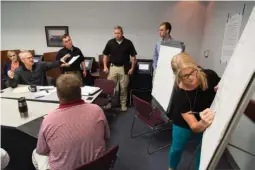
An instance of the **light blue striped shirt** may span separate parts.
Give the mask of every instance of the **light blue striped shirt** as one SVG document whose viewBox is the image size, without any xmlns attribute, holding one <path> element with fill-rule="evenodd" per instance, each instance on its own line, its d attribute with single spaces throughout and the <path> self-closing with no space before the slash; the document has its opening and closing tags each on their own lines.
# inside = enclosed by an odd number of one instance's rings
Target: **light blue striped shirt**
<svg viewBox="0 0 255 170">
<path fill-rule="evenodd" d="M 157 67 L 157 65 L 159 53 L 160 47 L 162 42 L 166 43 L 171 41 L 174 39 L 170 36 L 168 39 L 164 40 L 163 39 L 157 42 L 155 46 L 153 57 L 153 65 L 154 71 Z"/>
</svg>

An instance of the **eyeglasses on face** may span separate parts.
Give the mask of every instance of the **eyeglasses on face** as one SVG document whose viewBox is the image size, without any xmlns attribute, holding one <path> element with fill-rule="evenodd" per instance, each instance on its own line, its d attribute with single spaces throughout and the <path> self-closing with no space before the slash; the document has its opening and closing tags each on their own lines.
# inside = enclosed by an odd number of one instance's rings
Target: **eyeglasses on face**
<svg viewBox="0 0 255 170">
<path fill-rule="evenodd" d="M 30 60 L 34 58 L 32 57 L 31 55 L 30 57 L 26 57 L 23 59 Z"/>
<path fill-rule="evenodd" d="M 194 76 L 196 75 L 198 70 L 196 69 L 192 70 L 191 73 L 187 74 L 186 74 L 179 76 L 180 78 L 185 80 L 190 78 L 191 75 Z"/>
<path fill-rule="evenodd" d="M 11 55 L 8 57 L 15 57 L 17 55 L 15 54 Z"/>
</svg>

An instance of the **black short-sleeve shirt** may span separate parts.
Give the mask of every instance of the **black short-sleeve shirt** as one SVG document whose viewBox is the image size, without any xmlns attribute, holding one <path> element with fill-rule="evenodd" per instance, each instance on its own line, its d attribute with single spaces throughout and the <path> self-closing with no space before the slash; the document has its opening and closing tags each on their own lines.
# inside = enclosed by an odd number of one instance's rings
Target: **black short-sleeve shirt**
<svg viewBox="0 0 255 170">
<path fill-rule="evenodd" d="M 71 67 L 65 67 L 61 68 L 62 73 L 69 71 L 77 71 L 81 70 L 80 65 L 84 60 L 84 57 L 80 49 L 76 47 L 75 48 L 74 45 L 72 50 L 70 50 L 66 48 L 65 47 L 58 51 L 57 55 L 56 56 L 56 60 L 59 61 L 60 61 L 61 58 L 67 54 L 69 54 L 72 56 L 68 58 L 67 58 L 66 62 L 68 63 L 74 56 L 78 56 L 79 54 L 79 58 L 73 62 L 70 66 Z"/>
<path fill-rule="evenodd" d="M 125 36 L 120 44 L 115 40 L 117 39 L 112 39 L 108 41 L 105 48 L 103 52 L 103 54 L 109 56 L 109 60 L 111 64 L 112 63 L 118 66 L 121 66 L 129 63 L 130 61 L 130 56 L 134 56 L 138 54 L 137 53 L 133 44 L 129 39 L 126 39 Z"/>
<path fill-rule="evenodd" d="M 207 78 L 208 87 L 209 88 L 204 91 L 199 87 L 196 89 L 190 91 L 186 91 L 180 88 L 176 87 L 175 87 L 173 91 L 171 115 L 172 120 L 175 125 L 186 128 L 190 128 L 186 121 L 184 119 L 181 114 L 186 113 L 192 110 L 194 112 L 200 112 L 210 107 L 214 99 L 216 92 L 214 91 L 214 87 L 219 83 L 220 79 L 220 77 L 214 71 L 210 70 L 204 70 L 205 73 Z M 199 115 L 195 115 L 195 116 L 198 121 L 200 120 L 200 116 Z M 195 101 L 194 103 L 195 99 L 196 97 L 196 103 Z"/>
</svg>

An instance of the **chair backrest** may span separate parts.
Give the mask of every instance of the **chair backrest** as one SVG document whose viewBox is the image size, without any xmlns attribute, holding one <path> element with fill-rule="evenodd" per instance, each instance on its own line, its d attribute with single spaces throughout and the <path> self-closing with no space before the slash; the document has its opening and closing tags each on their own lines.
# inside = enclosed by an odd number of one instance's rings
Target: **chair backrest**
<svg viewBox="0 0 255 170">
<path fill-rule="evenodd" d="M 116 84 L 113 80 L 101 79 L 96 79 L 94 82 L 94 86 L 97 87 L 101 88 L 103 90 L 102 92 L 104 95 L 113 96 L 115 91 Z"/>
<path fill-rule="evenodd" d="M 56 61 L 56 58 L 57 52 L 46 52 L 48 53 L 43 53 L 43 60 L 47 62 L 52 62 Z M 61 72 L 59 67 L 55 68 L 54 68 L 47 71 L 46 74 L 47 77 L 53 77 L 51 78 L 57 79 L 59 75 L 60 77 L 61 73 Z"/>
<path fill-rule="evenodd" d="M 134 106 L 136 110 L 136 114 L 140 115 L 138 114 L 142 115 L 142 117 L 148 120 L 150 120 L 152 117 L 153 109 L 150 103 L 147 102 L 141 99 L 134 95 L 132 95 Z"/>
<path fill-rule="evenodd" d="M 75 169 L 76 170 L 109 170 L 114 164 L 117 158 L 117 154 L 119 147 L 117 144 L 116 146 L 114 146 L 103 154 L 104 155 L 100 156 L 92 161 L 85 164 Z"/>
</svg>

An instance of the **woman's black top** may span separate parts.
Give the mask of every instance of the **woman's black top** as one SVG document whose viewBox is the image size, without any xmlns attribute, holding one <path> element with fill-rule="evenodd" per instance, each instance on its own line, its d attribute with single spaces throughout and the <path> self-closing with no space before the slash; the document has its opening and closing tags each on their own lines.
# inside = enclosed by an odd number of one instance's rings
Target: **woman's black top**
<svg viewBox="0 0 255 170">
<path fill-rule="evenodd" d="M 182 127 L 190 129 L 189 125 L 187 123 L 184 119 L 181 114 L 186 113 L 190 111 L 195 112 L 200 112 L 206 109 L 206 108 L 210 108 L 216 93 L 214 89 L 215 86 L 219 83 L 220 79 L 220 77 L 214 71 L 210 70 L 204 70 L 205 73 L 207 78 L 208 87 L 209 88 L 204 91 L 199 87 L 193 90 L 189 91 L 184 90 L 178 87 L 174 87 L 171 106 L 171 113 L 170 113 L 173 124 Z M 200 115 L 194 114 L 196 118 L 199 122 L 200 119 Z"/>
</svg>

